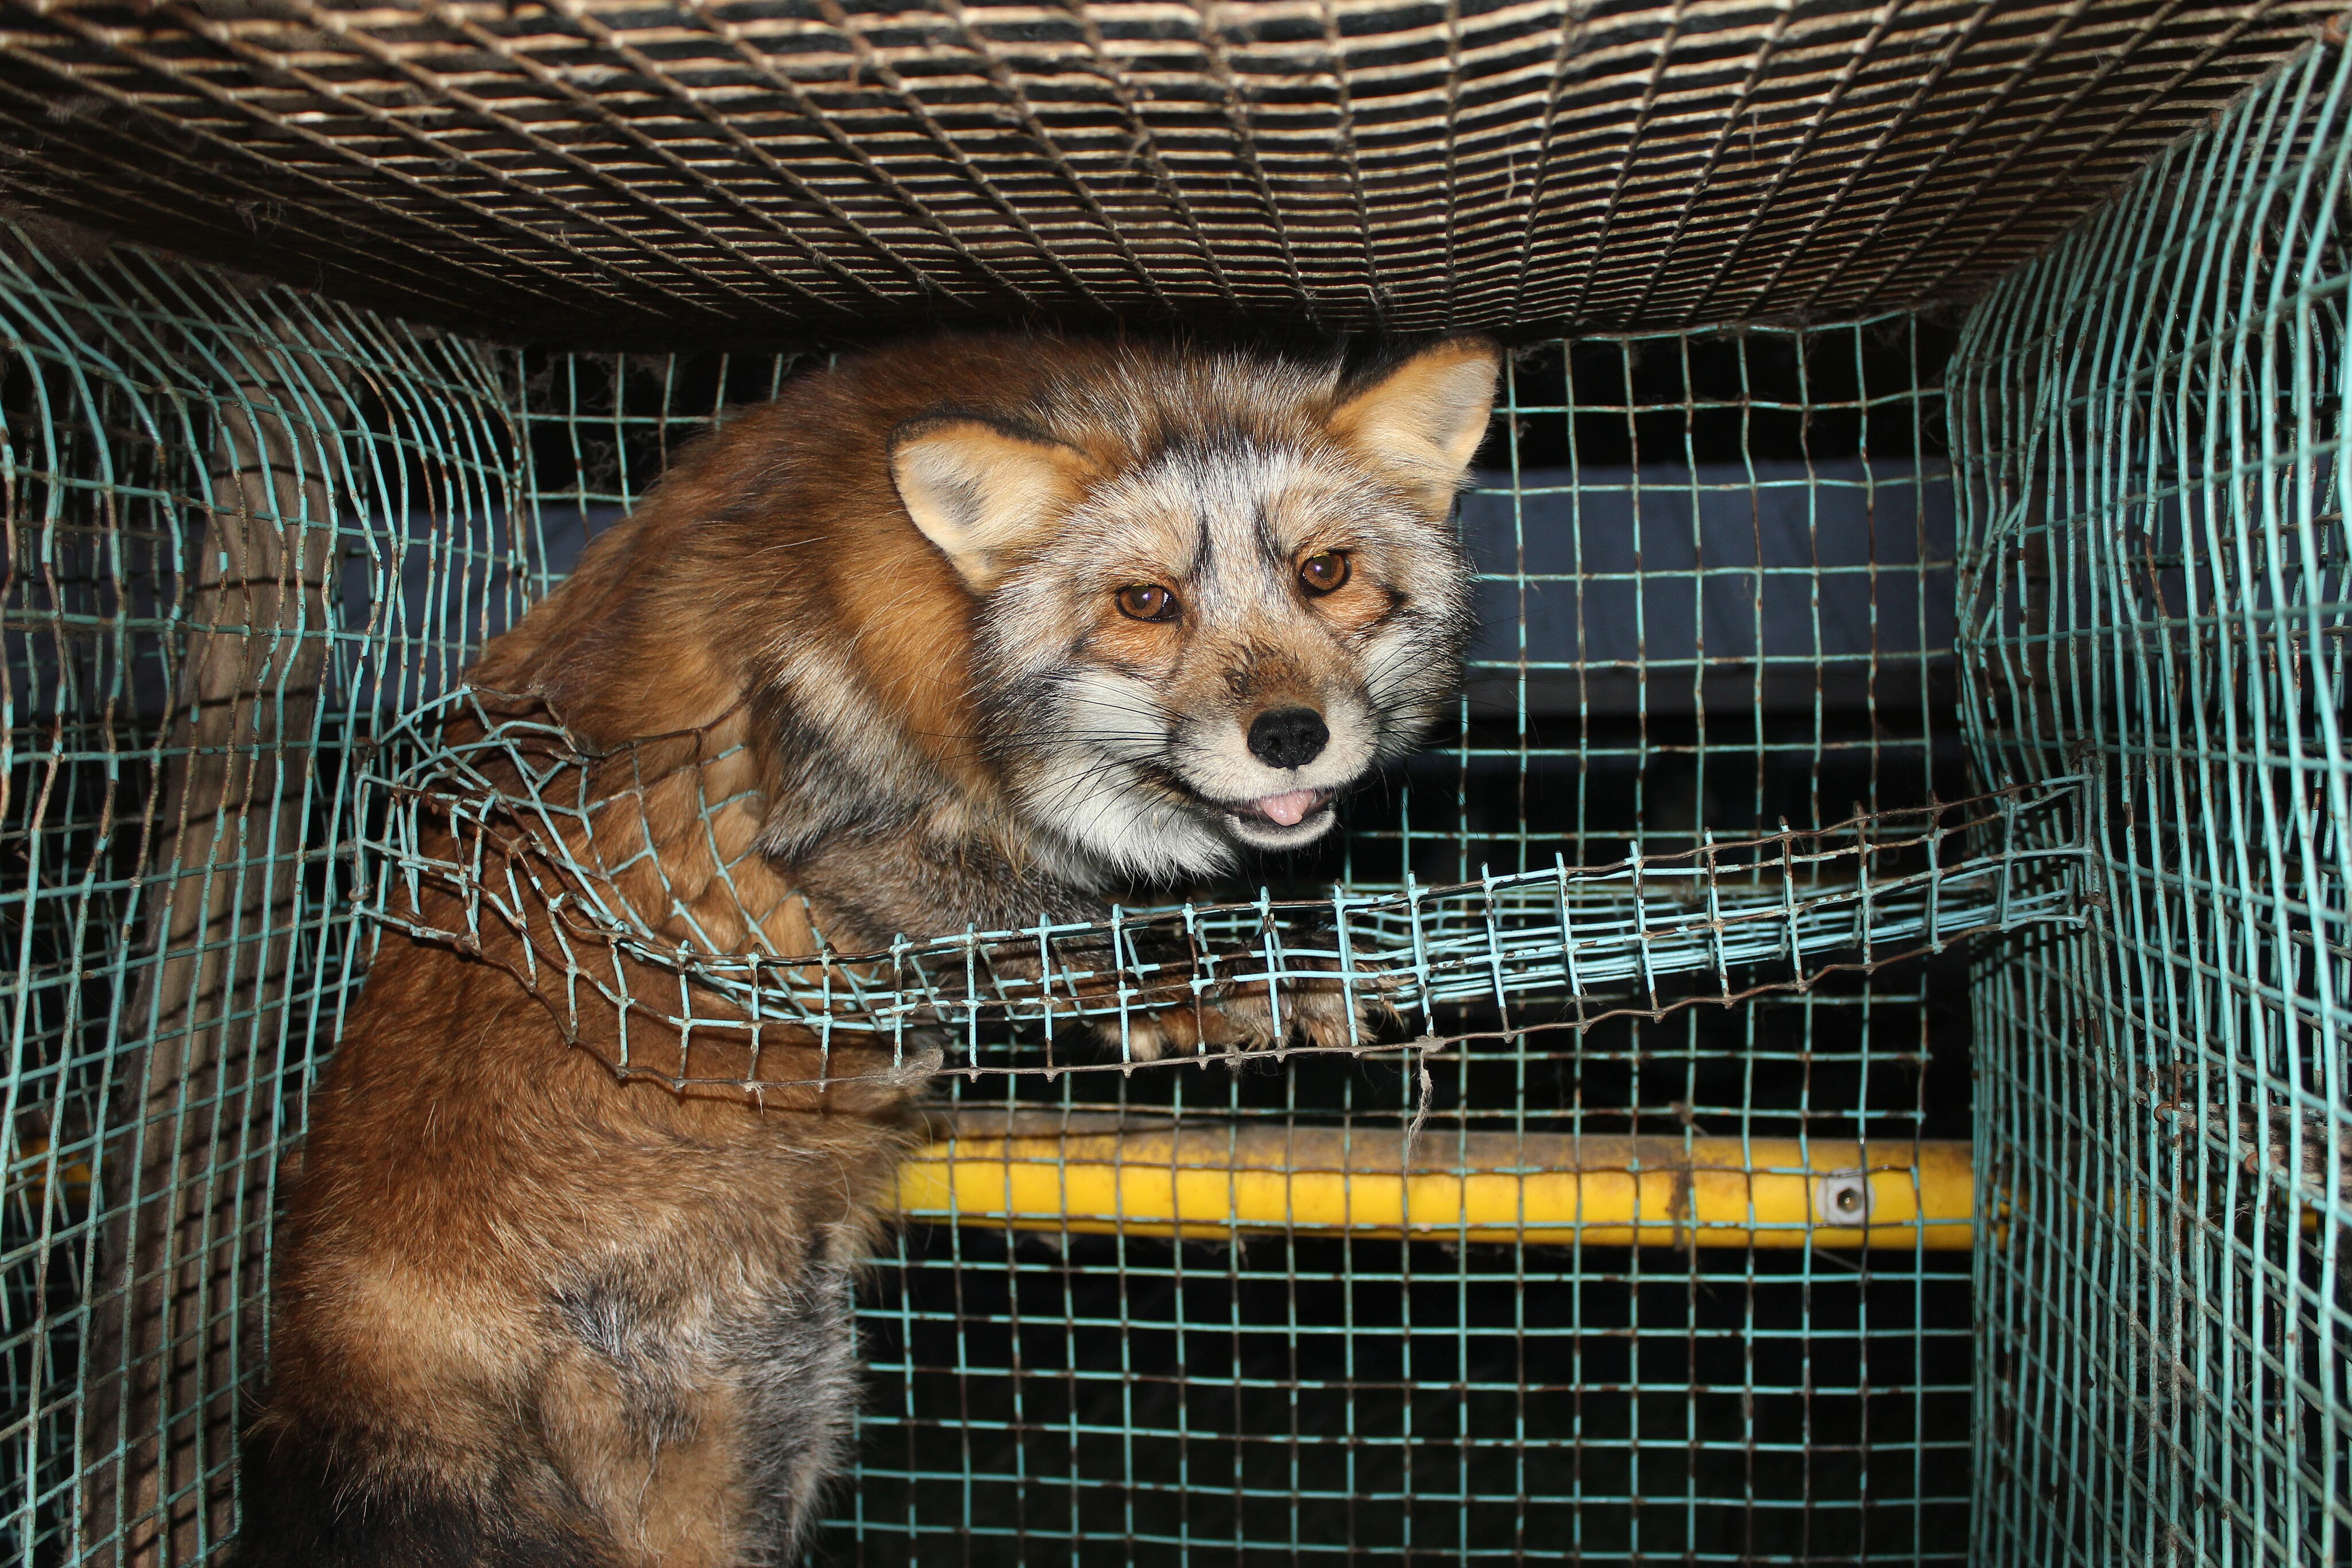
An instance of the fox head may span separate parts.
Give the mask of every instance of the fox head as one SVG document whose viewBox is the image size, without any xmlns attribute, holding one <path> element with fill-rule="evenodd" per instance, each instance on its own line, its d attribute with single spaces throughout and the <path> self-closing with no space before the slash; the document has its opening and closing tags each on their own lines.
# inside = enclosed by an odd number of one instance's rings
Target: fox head
<svg viewBox="0 0 2352 1568">
<path fill-rule="evenodd" d="M 1296 849 L 1330 830 L 1335 800 L 1378 765 L 1410 751 L 1456 690 L 1470 623 L 1468 571 L 1449 512 L 1489 418 L 1500 352 L 1486 339 L 1450 339 L 1363 374 L 1327 361 L 1166 344 L 1006 333 L 909 340 L 809 373 L 678 456 L 629 518 L 598 537 L 560 590 L 484 650 L 473 683 L 545 704 L 574 735 L 636 771 L 668 766 L 658 737 L 693 735 L 696 763 L 663 786 L 703 805 L 650 826 L 674 903 L 707 933 L 716 918 L 688 894 L 712 853 L 730 866 L 753 851 L 812 903 L 829 939 L 847 943 L 1079 915 L 1119 886 L 1210 875 L 1249 849 Z"/>
<path fill-rule="evenodd" d="M 973 603 L 969 673 L 981 740 L 1023 816 L 1087 862 L 1118 875 L 1151 879 L 1208 873 L 1231 864 L 1241 849 L 1297 849 L 1330 829 L 1335 799 L 1379 764 L 1410 752 L 1456 689 L 1470 622 L 1467 566 L 1450 523 L 1451 507 L 1488 423 L 1500 355 L 1488 340 L 1457 337 L 1354 379 L 1331 367 L 1258 356 L 1132 348 L 1080 361 L 1002 406 L 936 408 L 898 424 L 888 437 L 889 471 L 908 517 L 947 559 Z"/>
</svg>

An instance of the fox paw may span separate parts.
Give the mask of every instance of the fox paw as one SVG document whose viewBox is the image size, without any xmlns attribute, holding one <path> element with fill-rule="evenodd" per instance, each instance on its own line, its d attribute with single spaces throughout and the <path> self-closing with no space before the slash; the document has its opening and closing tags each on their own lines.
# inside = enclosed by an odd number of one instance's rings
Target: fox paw
<svg viewBox="0 0 2352 1568">
<path fill-rule="evenodd" d="M 1380 977 L 1359 973 L 1346 985 L 1338 978 L 1295 976 L 1275 982 L 1232 982 L 1210 988 L 1193 1000 L 1148 1010 L 1130 1010 L 1124 1018 L 1096 1024 L 1096 1034 L 1106 1048 L 1139 1062 L 1188 1054 L 1238 1054 L 1298 1040 L 1316 1048 L 1340 1048 L 1371 1043 L 1381 1020 L 1391 1014 Z"/>
</svg>

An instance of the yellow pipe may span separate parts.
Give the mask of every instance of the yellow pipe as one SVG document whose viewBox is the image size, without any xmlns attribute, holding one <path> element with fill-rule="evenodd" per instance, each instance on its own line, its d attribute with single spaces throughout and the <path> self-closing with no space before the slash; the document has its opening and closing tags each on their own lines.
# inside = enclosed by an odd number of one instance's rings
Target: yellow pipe
<svg viewBox="0 0 2352 1568">
<path fill-rule="evenodd" d="M 908 1218 L 1059 1231 L 1210 1238 L 1253 1231 L 1500 1242 L 1791 1247 L 1914 1246 L 1963 1250 L 1970 1244 L 1970 1162 L 1965 1142 L 1926 1143 L 1875 1146 L 1868 1157 L 1853 1143 L 1720 1139 L 1425 1134 L 1409 1172 L 1401 1165 L 1402 1135 L 1313 1127 L 1047 1115 L 979 1118 L 966 1113 L 949 1139 L 933 1145 L 901 1168 L 898 1203 Z M 19 1151 L 24 1196 L 37 1212 L 46 1200 L 45 1140 L 28 1139 Z M 1856 1176 L 1868 1177 L 1868 1225 L 1828 1224 L 1839 1197 L 1853 1202 Z M 77 1160 L 61 1170 L 73 1200 L 87 1201 L 88 1166 Z"/>
<path fill-rule="evenodd" d="M 1401 1166 L 1401 1133 L 1349 1134 L 1339 1129 L 1031 1113 L 987 1118 L 964 1113 L 952 1134 L 907 1162 L 899 1177 L 898 1206 L 908 1218 L 1061 1232 L 1211 1239 L 1255 1232 L 1496 1242 L 1725 1247 L 1879 1246 L 1964 1251 L 1972 1244 L 1970 1153 L 1965 1141 L 1919 1141 L 1874 1146 L 1791 1139 L 1575 1137 L 1483 1133 L 1427 1134 L 1409 1171 Z M 47 1203 L 47 1140 L 27 1137 L 17 1149 L 14 1191 L 36 1216 Z M 1852 1198 L 1856 1176 L 1867 1177 L 1870 1210 L 1864 1226 L 1831 1223 L 1837 1195 Z M 59 1167 L 68 1198 L 78 1209 L 89 1201 L 89 1166 L 77 1159 Z M 2314 1232 L 2321 1216 L 2305 1206 L 2301 1228 Z"/>
<path fill-rule="evenodd" d="M 1584 1136 L 1425 1131 L 1408 1167 L 1401 1132 L 1034 1113 L 988 1120 L 962 1114 L 953 1133 L 910 1160 L 900 1172 L 899 1206 L 909 1218 L 1062 1232 L 1213 1238 L 1255 1233 L 1545 1244 L 1969 1249 L 1972 1240 L 1969 1145 L 1958 1140 L 1863 1145 L 1816 1140 Z"/>
<path fill-rule="evenodd" d="M 41 1224 L 48 1199 L 47 1139 L 29 1136 L 19 1143 L 6 1174 L 9 1197 L 22 1199 L 25 1214 L 37 1228 Z M 90 1171 L 87 1160 L 74 1159 L 58 1167 L 71 1218 L 86 1209 L 89 1194 Z"/>
</svg>

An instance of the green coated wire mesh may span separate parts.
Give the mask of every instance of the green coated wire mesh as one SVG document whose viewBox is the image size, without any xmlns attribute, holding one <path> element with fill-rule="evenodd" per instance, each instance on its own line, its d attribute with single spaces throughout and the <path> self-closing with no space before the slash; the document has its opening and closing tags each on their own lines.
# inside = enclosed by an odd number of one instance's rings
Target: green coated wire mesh
<svg viewBox="0 0 2352 1568">
<path fill-rule="evenodd" d="M 1947 465 L 1946 331 L 1919 319 L 1567 343 L 1522 355 L 1462 523 L 1480 566 L 1485 632 L 1454 723 L 1284 885 L 1156 918 L 1257 976 L 1302 964 L 1391 990 L 1404 1024 L 1367 1049 L 1152 1065 L 1057 1052 L 1048 1013 L 1202 978 L 1116 932 L 915 933 L 893 954 L 732 954 L 667 928 L 626 889 L 567 933 L 661 971 L 698 1019 L 775 1018 L 943 1056 L 940 1092 L 971 1127 L 1182 1126 L 1233 1140 L 1339 1136 L 1459 1171 L 1555 1139 L 1738 1146 L 1759 1169 L 1818 1145 L 1911 1156 L 1976 1124 L 1984 1197 L 1972 1263 L 1912 1232 L 1864 1250 L 1754 1212 L 1713 1238 L 1670 1201 L 1678 1245 L 1632 1247 L 1601 1224 L 1541 1247 L 1363 1227 L 1035 1228 L 919 1204 L 865 1286 L 866 1430 L 822 1548 L 835 1562 L 2326 1562 L 2347 1551 L 2343 1015 L 2347 947 L 2340 315 L 2344 65 L 2322 53 L 2280 79 L 1979 309 L 1958 346 Z M 0 1547 L 25 1563 L 198 1562 L 233 1529 L 236 1387 L 258 1366 L 278 1168 L 377 932 L 419 918 L 418 881 L 442 874 L 488 919 L 541 896 L 426 852 L 420 812 L 543 851 L 628 792 L 526 715 L 452 731 L 419 720 L 482 702 L 458 676 L 657 476 L 671 450 L 791 372 L 784 358 L 593 356 L 501 350 L 124 248 L 88 257 L 16 234 L 0 251 L 0 494 L 6 514 L 5 1012 Z M 1040 943 L 1036 971 L 982 974 L 975 954 Z M 586 904 L 630 870 L 570 853 Z"/>
<path fill-rule="evenodd" d="M 1634 839 L 1614 864 L 1482 874 L 1477 882 L 1374 893 L 1337 883 L 1327 896 L 1116 913 L 1111 919 L 898 940 L 887 950 L 838 953 L 802 902 L 784 917 L 740 887 L 756 851 L 756 799 L 730 776 L 742 748 L 678 734 L 593 753 L 530 698 L 464 686 L 397 723 L 358 772 L 352 809 L 362 899 L 379 923 L 488 958 L 551 1008 L 566 1039 L 626 1078 L 752 1092 L 944 1070 L 961 1075 L 1130 1073 L 1156 1055 L 1135 1039 L 1151 1011 L 1224 996 L 1265 997 L 1276 1012 L 1299 985 L 1330 988 L 1402 1017 L 1408 1034 L 1349 1019 L 1344 1040 L 1277 1045 L 1272 1055 L 1430 1053 L 1468 1042 L 1445 1009 L 1491 1001 L 1502 1035 L 1583 1029 L 1617 1013 L 1658 1014 L 1700 998 L 1727 1004 L 1937 952 L 1964 936 L 2075 920 L 2082 845 L 2067 827 L 2079 779 L 2066 778 L 1953 803 L 1853 817 L 1822 829 L 1719 840 L 1706 831 L 1698 848 L 1657 854 Z M 687 867 L 664 841 L 664 812 L 689 789 L 699 831 Z M 1196 1059 L 1228 1049 L 1202 1040 Z"/>
<path fill-rule="evenodd" d="M 2352 573 L 2346 523 L 2347 210 L 2347 60 L 2315 52 L 2148 172 L 2124 200 L 1981 303 L 1955 361 L 1953 427 L 1966 499 L 1962 632 L 1972 748 L 1992 776 L 2095 775 L 2101 919 L 2092 930 L 2048 936 L 1985 966 L 1979 987 L 1979 1167 L 2006 1197 L 2006 1237 L 1978 1255 L 1985 1355 L 1978 1367 L 1979 1552 L 1988 1563 L 2337 1563 L 2352 1554 L 2352 758 L 2345 733 Z"/>
</svg>

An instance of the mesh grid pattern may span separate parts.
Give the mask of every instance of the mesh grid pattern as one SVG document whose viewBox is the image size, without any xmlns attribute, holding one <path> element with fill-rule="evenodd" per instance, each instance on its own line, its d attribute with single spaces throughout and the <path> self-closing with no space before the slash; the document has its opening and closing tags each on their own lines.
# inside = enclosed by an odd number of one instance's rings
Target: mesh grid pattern
<svg viewBox="0 0 2352 1568">
<path fill-rule="evenodd" d="M 1273 1044 L 1276 1061 L 1306 1052 L 1435 1051 L 1466 1041 L 1447 1019 L 1458 1004 L 1492 1002 L 1497 1033 L 1581 1027 L 1620 1014 L 1658 1017 L 1702 999 L 1726 1006 L 1940 952 L 1970 935 L 2080 922 L 2078 778 L 1749 838 L 1702 836 L 1699 847 L 1660 854 L 1633 839 L 1615 863 L 1482 874 L 1477 882 L 1384 892 L 1337 885 L 1325 896 L 1112 911 L 1108 919 L 898 938 L 887 949 L 842 953 L 744 887 L 760 852 L 740 829 L 740 747 L 688 731 L 599 751 L 583 747 L 530 697 L 467 687 L 401 720 L 360 768 L 352 799 L 359 896 L 376 921 L 494 963 L 548 1007 L 563 1038 L 628 1078 L 761 1092 L 941 1070 L 957 1074 L 1130 1072 L 1154 1060 L 1136 1040 L 1154 1013 L 1225 998 L 1292 1000 L 1315 987 L 1400 1016 L 1412 1040 L 1354 1017 L 1332 1040 Z M 696 855 L 659 846 L 658 812 L 688 798 Z"/>
<path fill-rule="evenodd" d="M 28 201 L 107 229 L 431 320 L 536 340 L 659 348 L 858 334 L 915 319 L 1055 316 L 1082 321 L 1215 316 L 1310 325 L 1658 330 L 1764 320 L 1844 320 L 1970 293 L 2045 245 L 2133 171 L 2288 55 L 2332 9 L 2326 0 L 2073 4 L 1580 5 L 1563 0 L 982 3 L 581 0 L 555 7 L 465 3 L 392 9 L 317 1 L 17 4 L 0 18 L 0 181 Z"/>
<path fill-rule="evenodd" d="M 2006 1241 L 1980 1252 L 1979 1528 L 1985 1561 L 2014 1564 L 2337 1563 L 2352 1552 L 2352 757 L 2344 734 L 2352 580 L 2345 472 L 2347 106 L 2352 69 L 2339 53 L 2315 53 L 2157 167 L 2123 202 L 1983 303 L 1955 361 L 1954 419 L 1967 520 L 1962 604 L 1971 737 L 1989 769 L 2023 779 L 2089 768 L 2099 774 L 2104 918 L 2094 933 L 2048 939 L 1985 969 L 1979 988 L 1979 1166 L 2007 1196 Z"/>
<path fill-rule="evenodd" d="M 838 1506 L 828 1550 L 852 1561 L 1289 1558 L 1955 1561 L 1973 1484 L 1977 1552 L 1994 1561 L 2292 1562 L 2346 1550 L 2347 968 L 2342 334 L 2345 63 L 2316 54 L 2162 166 L 2122 206 L 1990 299 L 1958 354 L 1962 616 L 1950 620 L 1955 491 L 1937 456 L 1939 341 L 1919 324 L 1580 343 L 1519 361 L 1482 486 L 1465 504 L 1488 627 L 1455 727 L 1297 875 L 1373 892 L 1650 854 L 1964 793 L 1963 746 L 1995 781 L 2090 779 L 2099 927 L 1990 948 L 1977 976 L 1979 1165 L 2001 1209 L 1975 1261 L 1988 1354 L 1971 1376 L 1962 1266 L 1929 1247 L 1737 1246 L 1496 1245 L 1395 1238 L 1375 1226 L 1017 1228 L 940 1206 L 882 1259 L 863 1311 L 874 1385 L 861 1472 Z M 344 872 L 354 747 L 434 697 L 725 404 L 772 388 L 787 361 L 508 356 L 128 253 L 79 268 L 5 254 L 8 610 L 11 1112 L 5 1127 L 9 1550 L 29 1561 L 79 1560 L 125 1542 L 192 1562 L 227 1528 L 229 1391 L 256 1345 L 275 1164 L 366 947 Z M 1458 996 L 1430 1004 L 1445 1051 L 1381 1060 L 958 1082 L 969 1126 L 1288 1129 L 1419 1151 L 1428 1169 L 1491 1169 L 1495 1137 L 1657 1147 L 1926 1145 L 1963 1125 L 1958 969 L 1918 960 L 1720 1010 L 1507 1019 Z"/>
<path fill-rule="evenodd" d="M 1111 1132 L 1110 1149 L 1254 1148 L 1370 1150 L 1342 1171 L 1488 1176 L 1548 1149 L 1670 1195 L 1507 1247 L 1457 1205 L 1454 1230 L 1228 1207 L 1200 1222 L 967 1212 L 950 1184 L 878 1259 L 860 1310 L 871 1378 L 861 1462 L 824 1547 L 838 1562 L 1037 1561 L 2328 1563 L 2352 1552 L 2349 995 L 2352 758 L 2346 745 L 2345 212 L 2352 63 L 2304 57 L 1983 304 L 1957 351 L 1946 468 L 1942 334 L 1919 321 L 1583 340 L 1520 359 L 1465 519 L 1487 628 L 1452 731 L 1370 799 L 1285 892 L 1461 885 L 1953 802 L 1986 784 L 2077 801 L 2029 851 L 2095 845 L 2089 919 L 1716 1006 L 1599 1017 L 1570 997 L 1429 997 L 1426 1051 L 1120 1072 L 992 1074 L 943 1085 L 973 1150 Z M 11 10 L 0 87 L 12 188 L 105 222 L 184 225 L 195 245 L 442 318 L 567 330 L 584 314 L 666 343 L 925 310 L 1278 309 L 1321 323 L 1573 319 L 1633 327 L 1897 305 L 1993 276 L 2286 47 L 2299 7 L 1683 13 L 1266 8 L 1020 12 L 669 7 L 371 13 L 288 5 Z M 0 848 L 9 1103 L 0 1133 L 0 1549 L 24 1563 L 199 1562 L 233 1525 L 235 1384 L 257 1367 L 275 1180 L 374 927 L 352 916 L 354 786 L 373 747 L 562 573 L 687 438 L 793 368 L 774 356 L 618 358 L 499 350 L 144 253 L 48 260 L 0 245 L 0 489 L 8 535 Z M 1849 1248 L 1812 1214 L 1768 1224 L 1758 1182 L 1717 1221 L 1683 1196 L 1706 1170 L 1920 1183 L 1973 1121 L 1981 1191 L 1969 1263 L 1914 1224 Z M 1099 55 L 1070 126 L 1045 115 L 1043 59 Z M 1267 84 L 1319 49 L 1339 61 L 1280 102 Z M 1071 173 L 1132 155 L 1131 190 Z M 1517 172 L 1522 131 L 1558 154 Z M 1070 151 L 1114 122 L 1121 152 Z"/>
</svg>

